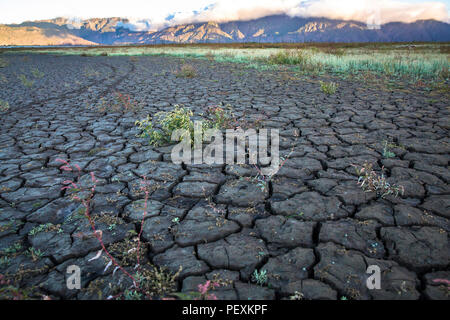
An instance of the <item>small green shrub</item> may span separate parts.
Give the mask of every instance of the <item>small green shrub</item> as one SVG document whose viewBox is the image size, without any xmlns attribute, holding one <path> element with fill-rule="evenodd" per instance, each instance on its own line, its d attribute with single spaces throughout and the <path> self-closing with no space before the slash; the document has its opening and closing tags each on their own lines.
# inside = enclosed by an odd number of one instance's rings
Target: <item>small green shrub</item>
<svg viewBox="0 0 450 320">
<path fill-rule="evenodd" d="M 366 192 L 376 192 L 377 195 L 383 198 L 389 195 L 393 195 L 396 197 L 400 194 L 404 195 L 404 187 L 388 183 L 386 178 L 384 174 L 384 168 L 383 166 L 381 175 L 378 175 L 373 169 L 373 165 L 366 162 L 361 169 L 357 167 L 359 166 L 354 166 L 359 177 L 358 180 L 358 185 Z"/>
<path fill-rule="evenodd" d="M 185 137 L 190 136 L 192 146 L 194 141 L 194 123 L 191 119 L 193 112 L 189 109 L 175 105 L 173 111 L 155 113 L 155 121 L 159 128 L 154 128 L 152 119 L 149 115 L 144 119 L 136 121 L 135 124 L 143 132 L 137 136 L 143 138 L 148 138 L 151 145 L 157 146 L 171 142 L 172 133 L 176 130 L 185 130 L 185 135 L 179 137 L 178 141 L 182 141 Z M 202 131 L 212 128 L 219 129 L 225 128 L 231 124 L 232 108 L 230 105 L 223 107 L 220 105 L 208 109 L 206 113 L 212 120 L 205 119 L 202 122 Z"/>
<path fill-rule="evenodd" d="M 6 101 L 0 100 L 0 112 L 4 112 L 8 111 L 10 107 L 8 102 Z"/>
<path fill-rule="evenodd" d="M 6 255 L 10 255 L 18 253 L 23 248 L 21 243 L 19 242 L 18 242 L 4 249 L 2 253 Z"/>
<path fill-rule="evenodd" d="M 28 234 L 30 236 L 34 236 L 41 232 L 58 231 L 56 232 L 60 233 L 62 232 L 62 228 L 61 230 L 60 225 L 54 225 L 51 223 L 45 223 L 47 224 L 42 224 L 31 229 Z"/>
<path fill-rule="evenodd" d="M 44 256 L 44 254 L 40 249 L 36 249 L 32 247 L 31 246 L 25 254 L 31 257 L 33 261 L 36 261 L 40 259 Z"/>
<path fill-rule="evenodd" d="M 256 270 L 255 270 L 252 276 L 252 280 L 258 285 L 262 286 L 266 284 L 268 279 L 267 272 L 267 270 L 262 270 L 259 272 Z"/>
<path fill-rule="evenodd" d="M 197 72 L 195 68 L 191 65 L 189 64 L 183 64 L 179 70 L 177 70 L 175 74 L 177 78 L 192 78 L 197 76 Z"/>
<path fill-rule="evenodd" d="M 32 68 L 32 72 L 31 70 L 33 76 L 36 78 L 40 78 L 44 77 L 45 74 L 43 72 L 39 71 L 39 69 L 38 68 L 34 68 L 33 70 Z"/>
<path fill-rule="evenodd" d="M 124 291 L 124 299 L 127 300 L 142 300 L 143 297 L 141 293 L 140 293 L 135 290 L 132 290 L 128 289 Z"/>
<path fill-rule="evenodd" d="M 18 76 L 18 78 L 25 87 L 30 88 L 34 85 L 34 81 L 32 80 L 26 79 L 28 78 L 24 75 L 22 74 Z"/>
<path fill-rule="evenodd" d="M 384 141 L 383 156 L 384 157 L 390 159 L 388 158 L 393 158 L 397 155 L 395 153 L 389 150 L 389 146 L 387 141 Z"/>
<path fill-rule="evenodd" d="M 225 105 L 219 104 L 219 105 L 210 107 L 206 110 L 206 114 L 210 120 L 208 120 L 208 127 L 218 129 L 229 128 L 233 123 L 231 122 L 237 122 L 233 114 L 233 107 L 229 104 Z"/>
<path fill-rule="evenodd" d="M 308 64 L 310 60 L 309 56 L 305 51 L 301 50 L 283 50 L 285 51 L 280 51 L 274 54 L 272 54 L 267 58 L 267 62 L 270 64 L 293 65 L 304 65 Z"/>
<path fill-rule="evenodd" d="M 160 125 L 161 129 L 157 129 L 153 128 L 152 120 L 151 116 L 139 121 L 134 122 L 142 131 L 139 137 L 150 139 L 150 144 L 155 145 L 159 145 L 170 142 L 173 131 L 180 129 L 184 129 L 193 136 L 194 125 L 191 119 L 193 115 L 192 111 L 189 109 L 175 105 L 173 110 L 168 112 L 160 112 L 155 115 L 158 124 Z M 184 138 L 180 137 L 179 142 Z"/>
<path fill-rule="evenodd" d="M 11 261 L 11 259 L 9 257 L 5 256 L 1 257 L 0 258 L 0 267 L 5 267 L 9 265 Z"/>
<path fill-rule="evenodd" d="M 338 85 L 337 83 L 333 82 L 326 82 L 320 81 L 320 85 L 321 89 L 322 92 L 328 95 L 332 95 L 333 94 L 337 91 Z"/>
</svg>

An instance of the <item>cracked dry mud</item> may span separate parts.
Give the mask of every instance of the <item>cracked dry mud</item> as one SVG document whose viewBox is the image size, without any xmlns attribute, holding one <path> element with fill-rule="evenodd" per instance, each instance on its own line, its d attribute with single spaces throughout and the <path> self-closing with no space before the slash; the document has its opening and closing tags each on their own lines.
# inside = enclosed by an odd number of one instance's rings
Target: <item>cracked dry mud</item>
<svg viewBox="0 0 450 320">
<path fill-rule="evenodd" d="M 435 279 L 450 279 L 449 263 L 450 197 L 448 161 L 450 152 L 448 100 L 430 102 L 426 93 L 415 88 L 392 90 L 354 81 L 338 80 L 340 87 L 335 95 L 327 96 L 321 92 L 317 77 L 294 77 L 287 72 L 259 71 L 236 64 L 226 64 L 202 60 L 189 61 L 199 74 L 193 79 L 178 78 L 171 72 L 183 64 L 180 59 L 167 57 L 89 57 L 16 54 L 5 57 L 9 65 L 1 70 L 4 77 L 0 98 L 9 102 L 11 109 L 0 116 L 0 258 L 0 274 L 13 277 L 20 288 L 36 287 L 43 294 L 66 299 L 95 299 L 109 296 L 108 284 L 123 276 L 118 271 L 113 277 L 111 269 L 104 273 L 105 261 L 101 259 L 89 261 L 101 247 L 96 239 L 79 237 L 80 232 L 89 233 L 89 226 L 77 216 L 81 204 L 69 201 L 60 184 L 71 175 L 59 170 L 58 157 L 81 166 L 84 180 L 93 171 L 99 181 L 93 201 L 93 213 L 101 216 L 96 222 L 106 244 L 124 244 L 132 238 L 130 230 L 138 231 L 143 209 L 143 195 L 137 192 L 140 177 L 145 174 L 153 185 L 142 235 L 145 260 L 174 272 L 183 267 L 178 279 L 178 291 L 197 291 L 197 285 L 217 276 L 234 282 L 215 291 L 219 299 L 282 299 L 300 292 L 307 299 L 412 299 L 449 299 L 449 288 Z M 263 192 L 252 182 L 241 178 L 256 174 L 251 167 L 223 165 L 175 165 L 170 160 L 170 147 L 151 147 L 145 139 L 135 137 L 139 132 L 133 122 L 157 111 L 169 111 L 174 104 L 183 104 L 199 115 L 207 106 L 230 103 L 239 119 L 251 122 L 261 118 L 263 128 L 280 128 L 281 154 L 295 151 L 269 185 L 269 190 Z M 353 164 L 363 165 L 364 160 L 374 164 L 377 170 L 385 166 L 390 182 L 405 186 L 404 196 L 381 199 L 372 193 L 364 193 L 358 185 Z M 128 94 L 143 106 L 141 111 L 127 113 L 95 110 L 101 98 L 112 101 L 114 90 Z M 65 284 L 67 265 L 80 265 L 82 272 L 82 291 L 68 290 Z M 366 270 L 369 265 L 378 265 L 382 270 L 381 290 L 367 290 Z M 30 90 L 17 80 L 17 74 L 29 72 L 36 67 L 45 74 Z M 259 286 L 250 281 L 254 269 L 268 271 L 267 286 Z M 387 159 L 383 156 L 383 140 L 396 142 L 395 157 Z M 37 233 L 29 232 L 47 222 L 56 226 Z M 28 254 L 30 247 L 41 251 L 39 258 Z M 205 199 L 203 191 L 210 196 L 210 203 Z M 294 139 L 294 128 L 301 136 Z"/>
</svg>

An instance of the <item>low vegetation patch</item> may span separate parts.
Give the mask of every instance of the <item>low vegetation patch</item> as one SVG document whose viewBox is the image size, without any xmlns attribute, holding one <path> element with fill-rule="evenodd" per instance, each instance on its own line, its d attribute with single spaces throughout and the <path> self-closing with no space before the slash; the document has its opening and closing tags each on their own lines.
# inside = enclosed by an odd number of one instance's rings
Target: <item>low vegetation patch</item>
<svg viewBox="0 0 450 320">
<path fill-rule="evenodd" d="M 172 134 L 177 130 L 184 130 L 185 134 L 181 135 L 176 141 L 181 141 L 189 136 L 193 146 L 194 138 L 194 122 L 192 121 L 193 113 L 189 108 L 182 107 L 176 104 L 171 111 L 156 113 L 154 117 L 157 127 L 154 127 L 153 120 L 149 115 L 144 119 L 136 121 L 135 123 L 141 131 L 138 137 L 150 139 L 149 140 L 150 145 L 158 146 L 172 142 Z M 224 106 L 221 105 L 208 108 L 205 115 L 212 119 L 203 119 L 202 124 L 202 131 L 213 128 L 218 129 L 223 129 L 227 128 L 236 122 L 232 112 L 232 108 L 230 105 Z"/>
<path fill-rule="evenodd" d="M 25 75 L 22 74 L 18 76 L 18 78 L 21 82 L 24 87 L 29 88 L 33 87 L 34 83 L 34 81 L 27 78 Z"/>
<path fill-rule="evenodd" d="M 252 275 L 252 280 L 258 285 L 262 286 L 266 284 L 268 280 L 267 270 L 262 270 L 258 272 L 256 269 Z"/>
<path fill-rule="evenodd" d="M 4 112 L 8 111 L 10 107 L 8 102 L 6 101 L 0 100 L 0 112 Z"/>
<path fill-rule="evenodd" d="M 354 166 L 356 170 L 357 175 L 359 176 L 358 181 L 358 185 L 366 192 L 374 192 L 382 198 L 384 198 L 389 195 L 392 195 L 396 197 L 400 194 L 404 195 L 404 187 L 399 185 L 392 184 L 388 182 L 384 174 L 384 167 L 380 170 L 382 170 L 381 176 L 375 171 L 373 169 L 373 165 L 366 162 L 361 168 Z"/>
<path fill-rule="evenodd" d="M 162 298 L 176 291 L 177 287 L 176 280 L 182 270 L 182 267 L 174 274 L 150 264 L 146 260 L 146 248 L 142 246 L 141 239 L 145 217 L 146 217 L 149 197 L 149 183 L 144 177 L 141 181 L 141 190 L 144 194 L 144 211 L 139 229 L 139 233 L 132 235 L 132 238 L 119 243 L 112 244 L 107 247 L 104 242 L 102 234 L 108 230 L 111 231 L 111 222 L 115 225 L 114 219 L 106 218 L 108 227 L 104 230 L 98 229 L 96 223 L 101 221 L 91 214 L 97 181 L 95 174 L 91 171 L 89 181 L 83 182 L 81 178 L 81 170 L 80 166 L 71 164 L 67 161 L 62 159 L 57 159 L 62 165 L 59 169 L 67 173 L 72 172 L 77 176 L 72 180 L 64 180 L 62 190 L 66 190 L 72 201 L 80 202 L 84 208 L 84 216 L 91 228 L 90 234 L 82 234 L 81 237 L 96 238 L 99 243 L 101 248 L 94 257 L 90 258 L 89 261 L 97 260 L 102 257 L 106 265 L 104 272 L 113 267 L 113 277 L 116 272 L 121 272 L 131 281 L 131 285 L 127 287 L 123 284 L 119 280 L 117 284 L 109 284 L 111 288 L 115 291 L 114 296 L 107 297 L 107 299 L 130 300 L 138 300 L 145 299 Z M 53 224 L 45 224 L 37 227 L 33 233 L 43 232 L 54 228 Z M 34 251 L 29 253 L 38 259 L 42 253 Z M 95 283 L 102 284 L 102 279 L 96 279 L 91 284 L 95 287 Z M 101 219 L 106 216 L 100 216 Z"/>
<path fill-rule="evenodd" d="M 322 92 L 328 95 L 331 95 L 336 93 L 338 86 L 338 84 L 334 82 L 326 82 L 320 81 L 320 87 Z"/>
<path fill-rule="evenodd" d="M 119 92 L 115 92 L 113 98 L 108 99 L 104 97 L 100 98 L 99 102 L 92 106 L 87 104 L 86 108 L 92 110 L 103 113 L 107 112 L 118 113 L 137 112 L 142 109 L 142 104 L 133 99 L 130 95 Z"/>
<path fill-rule="evenodd" d="M 197 72 L 195 68 L 192 65 L 188 64 L 183 64 L 180 69 L 175 72 L 176 77 L 179 78 L 193 78 L 197 76 Z"/>
<path fill-rule="evenodd" d="M 4 68 L 8 66 L 8 62 L 5 60 L 1 58 L 0 59 L 0 68 Z"/>
<path fill-rule="evenodd" d="M 450 45 L 432 43 L 422 44 L 413 50 L 402 44 L 389 43 L 347 44 L 310 43 L 248 44 L 217 44 L 161 45 L 142 47 L 89 48 L 45 49 L 23 50 L 23 52 L 38 52 L 56 54 L 91 56 L 99 56 L 107 52 L 108 56 L 120 56 L 167 55 L 182 58 L 199 58 L 225 62 L 243 63 L 252 68 L 264 69 L 268 66 L 288 65 L 308 73 L 331 73 L 344 76 L 353 75 L 369 72 L 377 76 L 400 77 L 405 77 L 411 80 L 426 79 L 433 82 L 437 79 L 448 79 L 450 64 L 448 57 Z"/>
<path fill-rule="evenodd" d="M 310 56 L 306 51 L 302 50 L 286 50 L 282 51 L 279 51 L 273 54 L 269 55 L 266 61 L 270 64 L 274 64 L 295 65 L 300 65 L 304 66 L 310 62 Z"/>
<path fill-rule="evenodd" d="M 38 70 L 40 69 L 37 68 L 33 68 L 31 72 L 34 77 L 39 79 L 40 78 L 44 77 L 46 75 L 42 72 Z"/>
</svg>

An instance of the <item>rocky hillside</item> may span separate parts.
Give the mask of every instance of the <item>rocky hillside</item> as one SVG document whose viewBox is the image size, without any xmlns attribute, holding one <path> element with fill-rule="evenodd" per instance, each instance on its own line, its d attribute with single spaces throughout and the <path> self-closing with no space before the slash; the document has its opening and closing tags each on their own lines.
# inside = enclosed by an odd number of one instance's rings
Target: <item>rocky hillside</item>
<svg viewBox="0 0 450 320">
<path fill-rule="evenodd" d="M 128 44 L 176 43 L 227 42 L 389 42 L 412 41 L 450 41 L 450 24 L 433 20 L 423 20 L 412 23 L 390 23 L 382 25 L 377 28 L 369 28 L 365 23 L 354 21 L 333 20 L 322 18 L 311 18 L 291 17 L 284 15 L 274 15 L 248 21 L 234 21 L 222 23 L 208 22 L 173 26 L 157 31 L 136 32 L 125 28 L 129 23 L 128 19 L 116 18 L 94 19 L 73 21 L 63 18 L 42 21 L 26 22 L 19 25 L 8 25 L 0 26 L 0 45 L 36 45 L 75 44 L 79 45 L 92 44 Z"/>
</svg>

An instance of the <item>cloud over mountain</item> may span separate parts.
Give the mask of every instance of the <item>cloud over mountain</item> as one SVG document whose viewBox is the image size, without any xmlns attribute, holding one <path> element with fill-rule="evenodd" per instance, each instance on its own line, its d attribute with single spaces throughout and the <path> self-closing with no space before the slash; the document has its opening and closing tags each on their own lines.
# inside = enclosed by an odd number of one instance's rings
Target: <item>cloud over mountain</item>
<svg viewBox="0 0 450 320">
<path fill-rule="evenodd" d="M 356 20 L 364 23 L 368 21 L 372 24 L 383 24 L 391 22 L 412 22 L 418 20 L 433 19 L 450 23 L 448 7 L 444 4 L 450 0 L 437 0 L 433 1 L 421 0 L 192 0 L 188 1 L 182 0 L 129 0 L 125 1 L 95 0 L 62 0 L 56 2 L 52 0 L 16 0 L 14 1 L 0 1 L 0 23 L 16 23 L 54 18 L 75 16 L 80 18 L 74 19 L 73 28 L 79 28 L 78 20 L 92 18 L 123 17 L 129 21 L 125 24 L 118 25 L 134 31 L 156 31 L 170 26 L 200 22 L 213 21 L 220 22 L 250 20 L 272 15 L 284 14 L 297 17 L 320 17 L 345 20 Z"/>
<path fill-rule="evenodd" d="M 406 1 L 392 0 L 279 0 L 217 0 L 200 10 L 172 12 L 170 21 L 159 19 L 148 18 L 148 29 L 160 29 L 168 26 L 209 21 L 224 22 L 238 20 L 252 20 L 270 15 L 283 14 L 299 17 L 323 17 L 332 19 L 351 20 L 374 24 L 383 24 L 391 22 L 410 22 L 431 19 L 448 22 L 449 18 L 447 7 L 443 2 L 429 2 L 413 3 Z"/>
</svg>

